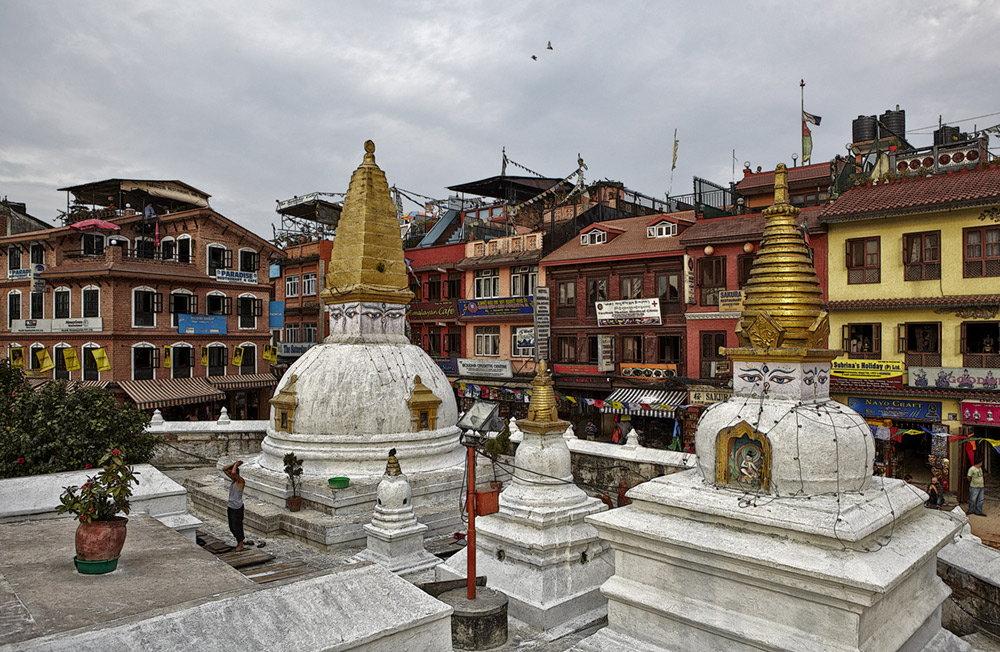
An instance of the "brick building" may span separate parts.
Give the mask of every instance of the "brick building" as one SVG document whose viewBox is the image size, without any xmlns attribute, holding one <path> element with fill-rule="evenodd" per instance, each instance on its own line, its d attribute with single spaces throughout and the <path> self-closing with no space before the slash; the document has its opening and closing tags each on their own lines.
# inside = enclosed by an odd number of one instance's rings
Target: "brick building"
<svg viewBox="0 0 1000 652">
<path fill-rule="evenodd" d="M 207 206 L 208 195 L 179 182 L 113 180 L 66 189 L 78 198 L 85 193 L 103 199 L 89 209 L 77 203 L 71 212 L 73 224 L 0 237 L 0 253 L 8 259 L 0 316 L 3 349 L 14 359 L 21 358 L 29 378 L 36 382 L 54 379 L 86 381 L 121 392 L 143 409 L 160 408 L 177 419 L 197 405 L 203 418 L 225 405 L 233 418 L 255 418 L 263 413 L 275 380 L 264 357 L 264 347 L 270 343 L 266 309 L 272 291 L 266 275 L 269 261 L 282 255 L 278 249 Z M 158 190 L 167 195 L 176 189 L 184 200 L 164 198 L 149 191 Z M 129 205 L 152 207 L 147 214 L 132 209 Z"/>
<path fill-rule="evenodd" d="M 330 260 L 333 242 L 331 238 L 287 244 L 284 249 L 285 257 L 279 261 L 280 276 L 275 279 L 275 300 L 284 303 L 284 322 L 278 350 L 279 363 L 283 365 L 295 360 L 310 347 L 323 341 L 329 333 L 329 324 L 326 318 L 325 306 L 319 298 L 319 293 L 324 289 L 327 269 Z"/>
</svg>

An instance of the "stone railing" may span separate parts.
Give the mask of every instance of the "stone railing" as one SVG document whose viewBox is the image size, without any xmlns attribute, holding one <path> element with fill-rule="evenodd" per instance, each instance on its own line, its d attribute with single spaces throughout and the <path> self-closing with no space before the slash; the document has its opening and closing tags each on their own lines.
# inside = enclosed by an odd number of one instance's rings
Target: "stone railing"
<svg viewBox="0 0 1000 652">
<path fill-rule="evenodd" d="M 163 441 L 156 449 L 151 463 L 158 466 L 214 464 L 222 457 L 235 457 L 260 453 L 261 442 L 265 436 L 268 424 L 268 420 L 231 420 L 224 407 L 218 421 L 165 421 L 159 411 L 155 411 L 147 431 L 162 436 Z"/>
</svg>

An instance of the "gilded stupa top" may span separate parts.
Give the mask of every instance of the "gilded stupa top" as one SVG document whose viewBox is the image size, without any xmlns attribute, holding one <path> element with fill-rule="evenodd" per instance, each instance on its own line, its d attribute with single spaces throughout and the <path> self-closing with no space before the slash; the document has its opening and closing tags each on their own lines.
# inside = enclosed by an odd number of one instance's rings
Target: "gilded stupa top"
<svg viewBox="0 0 1000 652">
<path fill-rule="evenodd" d="M 562 434 L 570 423 L 559 419 L 556 402 L 553 379 L 545 360 L 540 360 L 537 366 L 535 378 L 531 382 L 532 391 L 526 418 L 518 420 L 517 424 L 520 429 L 542 434 L 555 433 Z"/>
<path fill-rule="evenodd" d="M 402 475 L 401 467 L 396 457 L 396 448 L 390 449 L 387 463 L 385 473 L 386 476 L 394 477 Z"/>
<path fill-rule="evenodd" d="M 409 287 L 399 226 L 384 172 L 376 164 L 374 155 L 375 144 L 369 139 L 365 144 L 365 153 L 363 161 L 353 174 L 346 196 L 333 245 L 326 286 L 320 296 L 326 304 L 340 304 L 359 301 L 366 301 L 391 304 L 407 304 L 414 297 Z"/>
<path fill-rule="evenodd" d="M 732 360 L 775 359 L 794 360 L 831 360 L 842 352 L 826 348 L 829 334 L 829 315 L 824 311 L 820 286 L 803 233 L 796 220 L 800 210 L 790 204 L 787 180 L 787 167 L 780 163 L 775 170 L 774 204 L 763 212 L 766 222 L 762 242 L 753 264 L 745 290 L 744 307 L 736 330 L 740 346 L 724 351 Z"/>
</svg>

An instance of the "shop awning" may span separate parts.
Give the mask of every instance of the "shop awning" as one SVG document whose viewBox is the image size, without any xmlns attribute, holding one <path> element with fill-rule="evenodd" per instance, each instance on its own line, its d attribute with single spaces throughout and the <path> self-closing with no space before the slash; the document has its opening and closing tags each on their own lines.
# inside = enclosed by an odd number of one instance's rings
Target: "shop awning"
<svg viewBox="0 0 1000 652">
<path fill-rule="evenodd" d="M 225 391 L 236 390 L 261 389 L 276 386 L 278 380 L 273 374 L 267 373 L 259 374 L 245 374 L 230 376 L 216 376 L 207 378 L 208 383 L 217 389 Z"/>
<path fill-rule="evenodd" d="M 687 398 L 687 393 L 683 391 L 670 392 L 638 388 L 614 390 L 605 400 L 600 412 L 667 418 L 673 418 L 676 407 L 684 405 Z"/>
<path fill-rule="evenodd" d="M 139 409 L 149 409 L 206 402 L 218 400 L 225 400 L 226 396 L 223 392 L 209 384 L 204 378 L 178 378 L 174 379 L 139 380 L 119 381 L 120 387 L 136 404 Z"/>
</svg>

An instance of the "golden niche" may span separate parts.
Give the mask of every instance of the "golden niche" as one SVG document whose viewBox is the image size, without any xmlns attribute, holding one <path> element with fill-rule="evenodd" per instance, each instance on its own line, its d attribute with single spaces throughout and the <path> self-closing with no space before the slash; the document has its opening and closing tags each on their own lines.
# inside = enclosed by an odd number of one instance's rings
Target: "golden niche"
<svg viewBox="0 0 1000 652">
<path fill-rule="evenodd" d="M 274 427 L 276 431 L 292 432 L 294 418 L 294 414 L 297 404 L 297 400 L 295 396 L 295 384 L 297 380 L 297 375 L 292 375 L 286 385 L 277 394 L 268 401 L 275 408 Z"/>
<path fill-rule="evenodd" d="M 755 493 L 770 491 L 771 468 L 772 459 L 770 443 L 766 435 L 754 429 L 744 420 L 736 425 L 722 430 L 718 433 L 716 443 L 716 485 L 729 487 Z"/>
<path fill-rule="evenodd" d="M 414 388 L 408 403 L 410 409 L 413 432 L 436 429 L 437 419 L 437 411 L 442 401 L 429 388 L 422 384 L 420 375 L 414 377 Z"/>
</svg>

